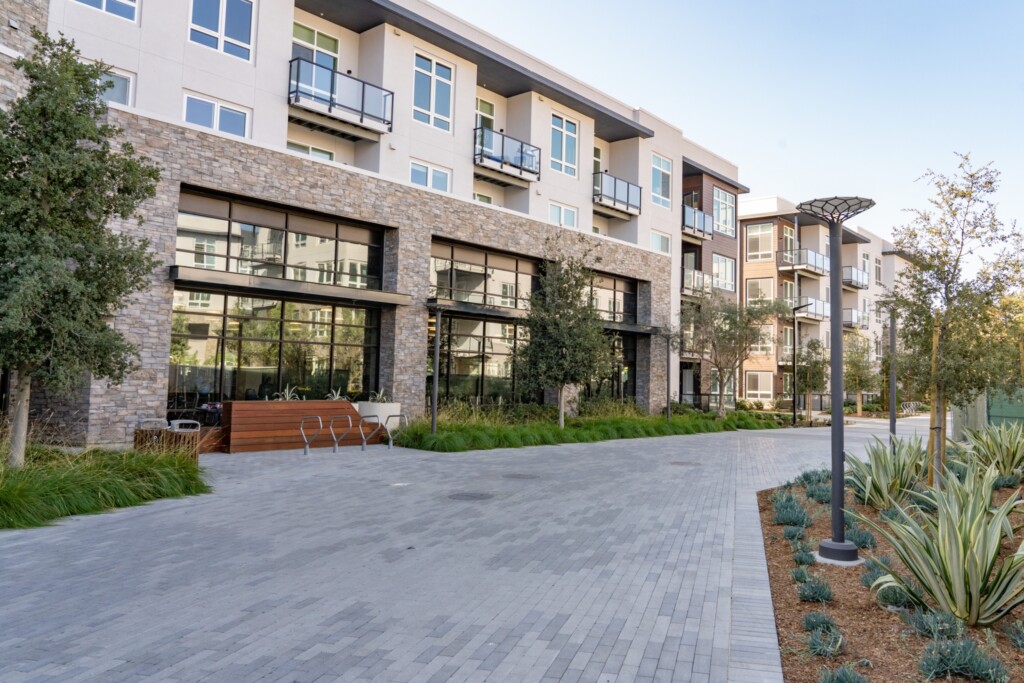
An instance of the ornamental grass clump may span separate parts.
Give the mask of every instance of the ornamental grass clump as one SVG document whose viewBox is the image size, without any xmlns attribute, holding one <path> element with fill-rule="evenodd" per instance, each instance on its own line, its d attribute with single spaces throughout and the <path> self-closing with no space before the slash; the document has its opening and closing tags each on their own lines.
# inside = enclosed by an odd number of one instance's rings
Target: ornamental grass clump
<svg viewBox="0 0 1024 683">
<path fill-rule="evenodd" d="M 933 640 L 944 639 L 956 639 L 964 635 L 965 628 L 963 622 L 953 615 L 946 612 L 935 612 L 919 609 L 915 609 L 904 614 L 902 618 L 905 623 L 911 627 L 919 634 Z"/>
<path fill-rule="evenodd" d="M 1005 629 L 1004 633 L 1013 647 L 1020 651 L 1024 652 L 1024 621 L 1016 620 Z"/>
<path fill-rule="evenodd" d="M 1010 481 L 1015 476 L 1020 477 L 1024 472 L 1024 424 L 1004 424 L 1002 425 L 990 425 L 978 430 L 965 430 L 966 447 L 957 451 L 957 459 L 965 464 L 977 463 L 984 468 L 994 465 L 1000 477 Z"/>
<path fill-rule="evenodd" d="M 787 492 L 777 493 L 774 499 L 773 504 L 775 512 L 773 519 L 773 523 L 777 525 L 808 527 L 812 525 L 812 520 L 806 511 L 796 500 L 791 493 Z"/>
<path fill-rule="evenodd" d="M 807 498 L 821 504 L 829 504 L 831 501 L 831 486 L 824 484 L 814 484 L 806 487 L 806 494 Z"/>
<path fill-rule="evenodd" d="M 804 615 L 803 622 L 803 628 L 807 631 L 813 631 L 821 629 L 829 629 L 838 630 L 838 627 L 834 620 L 831 616 L 821 612 L 810 612 Z"/>
<path fill-rule="evenodd" d="M 846 533 L 846 540 L 851 542 L 861 549 L 872 549 L 876 547 L 876 540 L 873 534 L 869 531 L 858 526 L 847 528 Z"/>
<path fill-rule="evenodd" d="M 801 540 L 806 537 L 806 533 L 805 528 L 798 526 L 786 526 L 783 531 L 783 537 L 787 540 L 792 542 Z"/>
<path fill-rule="evenodd" d="M 870 679 L 856 672 L 851 664 L 848 663 L 836 669 L 832 670 L 823 670 L 819 678 L 819 683 L 870 683 Z"/>
<path fill-rule="evenodd" d="M 1011 679 L 1004 665 L 996 658 L 981 651 L 975 642 L 965 637 L 953 640 L 941 639 L 934 641 L 927 646 L 919 665 L 919 670 L 929 680 L 945 677 L 959 676 L 991 683 L 1009 683 Z"/>
<path fill-rule="evenodd" d="M 807 581 L 810 577 L 807 569 L 803 566 L 799 566 L 791 570 L 791 576 L 796 583 L 803 583 Z"/>
<path fill-rule="evenodd" d="M 828 603 L 832 601 L 833 597 L 833 593 L 829 584 L 825 579 L 814 577 L 798 585 L 798 597 L 803 602 L 813 602 Z"/>
<path fill-rule="evenodd" d="M 908 440 L 896 439 L 894 448 L 876 437 L 874 443 L 867 446 L 867 462 L 851 457 L 847 459 L 846 483 L 853 491 L 855 498 L 860 502 L 881 511 L 904 503 L 912 490 L 927 471 L 927 455 L 919 437 L 915 437 Z"/>
<path fill-rule="evenodd" d="M 962 484 L 952 476 L 943 481 L 946 489 L 932 488 L 926 494 L 936 508 L 934 514 L 913 514 L 901 508 L 899 519 L 886 522 L 888 530 L 865 516 L 860 520 L 888 541 L 913 580 L 892 571 L 880 577 L 871 585 L 875 591 L 894 586 L 903 589 L 918 606 L 950 613 L 970 626 L 988 626 L 998 621 L 1018 605 L 1024 603 L 1024 542 L 1013 555 L 1000 559 L 999 554 L 1004 535 L 1012 536 L 1013 529 L 1008 516 L 1020 505 L 1019 493 L 1013 492 L 1002 505 L 991 509 L 992 483 L 997 475 L 994 467 L 981 474 L 973 466 Z M 913 592 L 920 590 L 920 598 Z"/>
<path fill-rule="evenodd" d="M 831 483 L 831 470 L 826 468 L 804 471 L 796 478 L 795 482 L 807 488 L 814 485 L 827 485 Z"/>
<path fill-rule="evenodd" d="M 833 658 L 839 656 L 843 651 L 845 647 L 845 638 L 838 628 L 830 629 L 816 629 L 812 631 L 807 638 L 807 647 L 810 654 L 814 656 L 826 658 Z"/>
</svg>

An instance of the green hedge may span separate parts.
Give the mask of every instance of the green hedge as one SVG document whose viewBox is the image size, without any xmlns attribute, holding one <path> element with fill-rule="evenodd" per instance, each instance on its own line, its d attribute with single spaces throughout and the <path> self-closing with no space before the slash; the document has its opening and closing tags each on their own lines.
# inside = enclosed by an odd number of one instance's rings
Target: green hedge
<svg viewBox="0 0 1024 683">
<path fill-rule="evenodd" d="M 770 415 L 762 415 L 736 411 L 721 420 L 710 414 L 696 413 L 674 416 L 670 423 L 663 417 L 567 418 L 565 430 L 561 430 L 552 421 L 513 425 L 465 424 L 440 422 L 437 434 L 430 434 L 430 420 L 418 420 L 396 437 L 395 444 L 405 447 L 440 452 L 455 452 L 569 443 L 585 443 L 608 440 L 729 431 L 740 429 L 766 429 L 775 428 L 788 423 Z"/>
<path fill-rule="evenodd" d="M 172 453 L 143 453 L 94 450 L 72 455 L 49 449 L 32 448 L 27 455 L 26 465 L 18 470 L 0 466 L 0 529 L 25 528 L 45 525 L 56 519 L 70 515 L 99 513 L 111 509 L 139 505 L 157 499 L 205 493 L 212 490 L 203 480 L 198 464 L 190 457 Z"/>
</svg>

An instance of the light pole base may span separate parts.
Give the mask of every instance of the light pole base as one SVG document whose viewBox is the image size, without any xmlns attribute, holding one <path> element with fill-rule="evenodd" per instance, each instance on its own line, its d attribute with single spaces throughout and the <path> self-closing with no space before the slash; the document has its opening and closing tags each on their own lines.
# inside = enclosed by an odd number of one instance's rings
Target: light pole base
<svg viewBox="0 0 1024 683">
<path fill-rule="evenodd" d="M 848 541 L 840 542 L 836 542 L 830 539 L 822 540 L 819 546 L 819 554 L 823 559 L 841 562 L 856 562 L 859 560 L 858 555 L 858 547 L 853 543 Z"/>
</svg>

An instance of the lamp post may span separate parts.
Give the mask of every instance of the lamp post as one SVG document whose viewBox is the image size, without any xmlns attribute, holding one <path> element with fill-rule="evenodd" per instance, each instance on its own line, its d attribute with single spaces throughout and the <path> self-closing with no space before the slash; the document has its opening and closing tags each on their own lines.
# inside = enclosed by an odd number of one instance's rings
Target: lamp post
<svg viewBox="0 0 1024 683">
<path fill-rule="evenodd" d="M 795 428 L 797 421 L 797 368 L 797 312 L 812 305 L 810 302 L 804 304 L 792 307 L 793 324 L 792 377 L 792 424 Z"/>
<path fill-rule="evenodd" d="M 845 539 L 844 511 L 845 477 L 843 390 L 842 259 L 842 223 L 874 206 L 874 200 L 858 197 L 831 197 L 811 200 L 797 205 L 798 210 L 827 222 L 830 236 L 830 286 L 832 295 L 830 305 L 831 354 L 830 363 L 831 385 L 831 458 L 832 489 L 831 504 L 832 538 L 820 541 L 819 556 L 824 559 L 839 562 L 855 562 L 859 559 L 856 545 Z"/>
<path fill-rule="evenodd" d="M 896 310 L 894 305 L 890 310 L 889 333 L 889 418 L 890 446 L 893 453 L 895 453 L 896 441 L 896 403 L 897 399 L 896 380 Z"/>
<path fill-rule="evenodd" d="M 436 434 L 437 430 L 439 387 L 440 342 L 442 322 L 444 307 L 440 305 L 434 305 L 435 322 L 433 352 L 433 367 L 431 393 L 431 434 Z"/>
</svg>

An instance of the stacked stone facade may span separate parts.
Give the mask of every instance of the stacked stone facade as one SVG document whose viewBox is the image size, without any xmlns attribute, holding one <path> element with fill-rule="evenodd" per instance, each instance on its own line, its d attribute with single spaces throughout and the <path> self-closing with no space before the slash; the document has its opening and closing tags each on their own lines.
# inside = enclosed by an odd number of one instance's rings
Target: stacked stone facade
<svg viewBox="0 0 1024 683">
<path fill-rule="evenodd" d="M 15 59 L 30 53 L 33 45 L 31 30 L 34 26 L 42 30 L 46 27 L 49 4 L 47 0 L 1 0 L 0 5 L 0 106 L 5 106 L 23 92 L 25 86 L 24 79 L 14 66 Z"/>
</svg>

